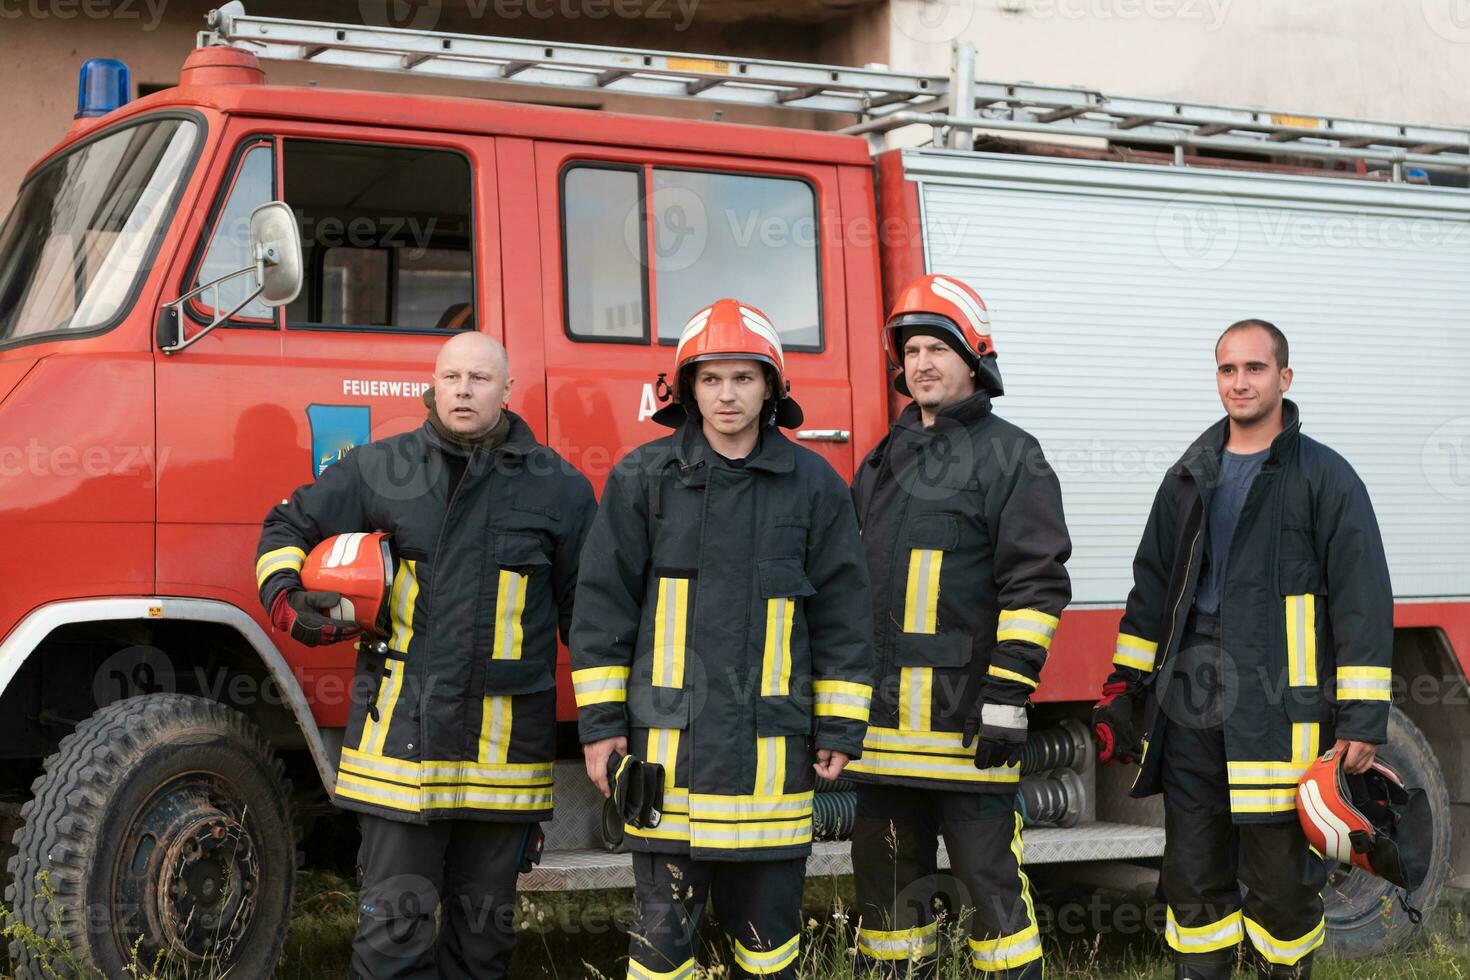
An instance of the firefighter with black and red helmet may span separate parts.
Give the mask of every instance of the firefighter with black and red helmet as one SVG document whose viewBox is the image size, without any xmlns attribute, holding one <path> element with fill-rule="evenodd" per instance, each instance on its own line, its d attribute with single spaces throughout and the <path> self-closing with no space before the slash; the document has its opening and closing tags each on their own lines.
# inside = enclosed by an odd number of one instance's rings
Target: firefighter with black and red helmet
<svg viewBox="0 0 1470 980">
<path fill-rule="evenodd" d="M 826 461 L 779 431 L 800 424 L 801 410 L 786 390 L 784 353 L 776 327 L 757 307 L 724 298 L 697 313 L 683 330 L 675 356 L 672 402 L 654 417 L 676 432 L 636 449 L 619 463 L 607 483 L 582 562 L 571 641 L 572 674 L 589 777 L 621 804 L 631 770 L 659 775 L 653 804 L 642 787 L 643 805 L 625 808 L 625 839 L 634 856 L 635 898 L 628 977 L 645 979 L 693 976 L 699 917 L 711 895 L 733 944 L 735 976 L 795 977 L 799 952 L 800 904 L 811 837 L 815 777 L 835 778 L 861 752 L 873 685 L 867 572 L 847 487 Z"/>
<path fill-rule="evenodd" d="M 953 876 L 967 893 L 955 900 L 974 910 L 968 949 L 975 970 L 1012 980 L 1040 977 L 1042 950 L 1029 887 L 1022 868 L 1021 821 L 1015 803 L 1031 698 L 1071 588 L 1064 564 L 1071 553 L 1058 481 L 1034 437 L 993 413 L 991 400 L 1004 391 L 984 301 L 969 285 L 949 275 L 925 275 L 902 290 L 884 328 L 884 346 L 899 371 L 894 387 L 914 399 L 858 468 L 852 486 L 872 583 L 878 687 L 862 758 L 846 770 L 860 784 L 853 841 L 858 951 L 861 964 L 903 976 L 912 960 L 926 976 L 933 971 L 938 929 L 931 910 L 938 834 L 944 834 Z"/>
<path fill-rule="evenodd" d="M 255 560 L 261 600 L 279 632 L 310 646 L 354 638 L 365 624 L 373 642 L 361 643 L 334 794 L 337 805 L 360 814 L 360 906 L 351 967 L 352 976 L 506 977 L 515 940 L 513 925 L 517 872 L 539 845 L 538 822 L 552 817 L 557 633 L 569 630 L 579 556 L 596 507 L 589 481 L 534 436 L 526 422 L 505 407 L 511 381 L 504 349 L 486 335 L 470 332 L 449 339 L 438 354 L 422 427 L 350 450 L 267 515 Z"/>
</svg>

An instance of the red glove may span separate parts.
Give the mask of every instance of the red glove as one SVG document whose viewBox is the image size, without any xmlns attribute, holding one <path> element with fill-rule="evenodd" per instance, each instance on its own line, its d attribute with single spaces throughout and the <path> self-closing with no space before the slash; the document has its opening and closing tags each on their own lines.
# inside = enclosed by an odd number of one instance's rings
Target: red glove
<svg viewBox="0 0 1470 980">
<path fill-rule="evenodd" d="M 1103 697 L 1093 708 L 1093 725 L 1098 744 L 1098 757 L 1100 762 L 1107 764 L 1117 761 L 1129 764 L 1137 762 L 1142 754 L 1142 747 L 1134 722 L 1134 700 L 1128 684 L 1123 681 L 1111 681 L 1103 687 Z"/>
<path fill-rule="evenodd" d="M 353 622 L 331 618 L 323 613 L 335 607 L 342 600 L 339 593 L 286 588 L 277 594 L 271 606 L 270 619 L 276 628 L 291 635 L 293 639 L 308 646 L 325 645 L 358 638 L 363 628 Z"/>
</svg>

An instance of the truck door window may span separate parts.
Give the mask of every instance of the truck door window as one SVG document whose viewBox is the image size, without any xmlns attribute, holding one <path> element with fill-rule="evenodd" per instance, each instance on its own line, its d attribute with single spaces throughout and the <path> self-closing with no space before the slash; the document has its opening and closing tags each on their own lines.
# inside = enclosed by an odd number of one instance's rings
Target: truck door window
<svg viewBox="0 0 1470 980">
<path fill-rule="evenodd" d="M 719 297 L 735 296 L 764 310 L 779 329 L 787 350 L 821 351 L 820 272 L 815 191 L 802 179 L 730 173 L 578 163 L 564 169 L 562 179 L 563 285 L 567 334 L 575 340 L 644 343 L 655 333 L 660 343 L 675 344 L 690 315 Z M 653 297 L 653 331 L 648 327 L 650 285 Z M 653 253 L 649 255 L 647 225 L 653 221 Z M 649 180 L 654 191 L 644 193 Z"/>
<path fill-rule="evenodd" d="M 815 194 L 809 184 L 797 179 L 654 168 L 651 210 L 655 228 L 656 318 L 660 343 L 675 343 L 689 317 L 718 297 L 733 296 L 760 308 L 778 328 L 785 350 L 820 350 L 822 343 L 819 309 L 819 273 Z"/>
<path fill-rule="evenodd" d="M 610 342 L 648 343 L 646 264 L 646 226 L 643 214 L 643 176 L 640 169 L 579 166 L 564 171 L 562 191 L 563 252 L 566 329 L 574 339 Z"/>
<path fill-rule="evenodd" d="M 236 171 L 234 181 L 216 222 L 208 246 L 193 281 L 195 287 L 253 264 L 248 241 L 250 215 L 255 208 L 274 199 L 274 151 L 271 143 L 260 143 L 246 150 Z M 221 285 L 218 301 L 224 311 L 230 310 L 247 297 L 254 286 L 249 277 L 239 277 Z M 271 323 L 274 319 L 271 309 L 257 301 L 246 306 L 235 316 L 237 320 Z M 214 312 L 208 304 L 214 297 L 209 290 L 194 300 L 195 309 L 206 319 Z"/>
<path fill-rule="evenodd" d="M 475 325 L 471 170 L 466 157 L 448 150 L 287 139 L 283 151 L 284 195 L 300 221 L 306 277 L 302 293 L 287 309 L 287 326 L 407 331 L 473 329 Z"/>
</svg>

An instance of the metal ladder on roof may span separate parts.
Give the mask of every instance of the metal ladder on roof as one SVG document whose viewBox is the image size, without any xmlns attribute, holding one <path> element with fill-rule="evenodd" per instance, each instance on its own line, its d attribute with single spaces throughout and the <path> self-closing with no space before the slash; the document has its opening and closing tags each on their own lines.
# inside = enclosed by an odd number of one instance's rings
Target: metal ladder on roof
<svg viewBox="0 0 1470 980">
<path fill-rule="evenodd" d="M 936 145 L 964 148 L 976 131 L 1054 134 L 1170 148 L 1181 165 L 1186 150 L 1364 162 L 1390 166 L 1397 181 L 1412 167 L 1470 173 L 1470 129 L 1281 112 L 1234 106 L 1109 96 L 1093 89 L 974 79 L 974 46 L 956 43 L 950 76 L 439 32 L 253 16 L 234 0 L 209 13 L 208 29 L 199 34 L 199 46 L 228 45 L 265 59 L 460 80 L 524 84 L 854 115 L 858 121 L 837 131 L 879 139 L 888 131 L 913 124 L 933 127 Z"/>
</svg>

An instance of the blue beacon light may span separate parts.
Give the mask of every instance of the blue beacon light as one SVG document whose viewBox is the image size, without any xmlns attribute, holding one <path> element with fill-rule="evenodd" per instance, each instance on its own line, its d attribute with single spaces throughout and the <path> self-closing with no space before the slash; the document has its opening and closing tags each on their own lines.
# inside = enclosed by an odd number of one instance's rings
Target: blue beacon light
<svg viewBox="0 0 1470 980">
<path fill-rule="evenodd" d="M 126 64 L 120 60 L 109 58 L 98 58 L 85 61 L 81 67 L 79 76 L 76 119 L 100 117 L 130 102 L 130 73 Z"/>
</svg>

